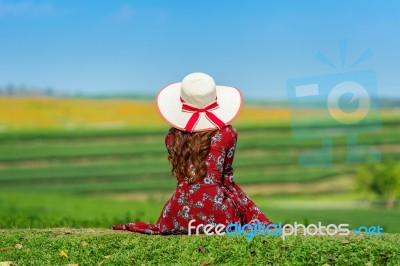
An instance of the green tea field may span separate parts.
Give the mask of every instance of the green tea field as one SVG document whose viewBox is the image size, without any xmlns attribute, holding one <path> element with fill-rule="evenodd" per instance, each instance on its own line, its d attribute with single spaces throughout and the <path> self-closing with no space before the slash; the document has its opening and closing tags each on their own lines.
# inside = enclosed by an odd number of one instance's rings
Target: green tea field
<svg viewBox="0 0 400 266">
<path fill-rule="evenodd" d="M 0 228 L 50 227 L 59 226 L 87 227 L 92 226 L 108 228 L 114 223 L 141 220 L 155 222 L 164 203 L 173 192 L 176 182 L 169 172 L 164 141 L 164 137 L 168 127 L 158 129 L 116 129 L 64 131 L 60 130 L 47 131 L 43 130 L 12 132 L 3 132 L 0 136 Z M 348 223 L 352 226 L 377 225 L 383 226 L 386 232 L 400 232 L 399 220 L 400 212 L 398 206 L 388 211 L 377 201 L 369 201 L 370 197 L 358 191 L 354 181 L 359 165 L 346 162 L 347 142 L 345 137 L 333 138 L 333 158 L 332 167 L 320 168 L 303 168 L 298 166 L 298 157 L 304 150 L 317 149 L 321 146 L 321 139 L 298 141 L 293 139 L 289 125 L 240 125 L 236 127 L 239 133 L 238 143 L 234 164 L 236 182 L 244 189 L 273 221 L 300 222 Z M 359 145 L 374 145 L 382 154 L 382 161 L 400 161 L 400 122 L 391 119 L 384 121 L 382 129 L 358 134 Z"/>
</svg>

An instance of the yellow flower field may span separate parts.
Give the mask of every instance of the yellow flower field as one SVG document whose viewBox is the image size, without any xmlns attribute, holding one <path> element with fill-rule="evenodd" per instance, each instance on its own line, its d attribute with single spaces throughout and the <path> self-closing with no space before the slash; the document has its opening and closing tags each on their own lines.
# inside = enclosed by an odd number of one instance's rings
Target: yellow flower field
<svg viewBox="0 0 400 266">
<path fill-rule="evenodd" d="M 71 130 L 80 128 L 93 129 L 138 127 L 158 127 L 166 125 L 160 116 L 155 106 L 154 102 L 149 102 L 136 100 L 112 99 L 83 99 L 61 98 L 31 97 L 0 97 L 0 131 L 17 131 L 29 129 L 67 129 Z M 234 124 L 268 124 L 289 122 L 289 111 L 284 108 L 270 108 L 251 106 L 245 105 Z"/>
</svg>

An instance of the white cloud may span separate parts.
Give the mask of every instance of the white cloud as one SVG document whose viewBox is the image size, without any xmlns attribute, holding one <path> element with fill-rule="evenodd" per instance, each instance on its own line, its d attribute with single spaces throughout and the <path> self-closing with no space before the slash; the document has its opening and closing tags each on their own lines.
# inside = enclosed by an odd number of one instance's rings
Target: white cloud
<svg viewBox="0 0 400 266">
<path fill-rule="evenodd" d="M 18 1 L 20 2 L 14 1 L 10 2 L 4 1 L 0 1 L 0 16 L 33 16 L 48 15 L 53 13 L 54 12 L 54 8 L 52 4 L 48 3 L 39 3 L 31 1 Z"/>
</svg>

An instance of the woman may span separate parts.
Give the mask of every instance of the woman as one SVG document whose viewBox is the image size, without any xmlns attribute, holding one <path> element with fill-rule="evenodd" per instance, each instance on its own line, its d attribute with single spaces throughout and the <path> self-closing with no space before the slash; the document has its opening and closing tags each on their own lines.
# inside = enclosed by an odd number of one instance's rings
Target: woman
<svg viewBox="0 0 400 266">
<path fill-rule="evenodd" d="M 214 80 L 209 76 L 203 73 L 192 73 L 184 78 L 182 82 L 171 84 L 163 88 L 158 95 L 156 100 L 158 108 L 162 116 L 172 127 L 165 138 L 165 142 L 168 152 L 168 159 L 172 166 L 171 172 L 177 179 L 178 183 L 175 192 L 165 205 L 156 224 L 142 222 L 114 225 L 113 230 L 126 230 L 149 234 L 163 234 L 188 233 L 188 225 L 191 221 L 191 228 L 195 228 L 198 224 L 227 225 L 233 223 L 245 224 L 261 222 L 265 225 L 272 223 L 247 196 L 233 180 L 233 170 L 232 166 L 237 138 L 237 132 L 229 123 L 236 117 L 241 107 L 242 97 L 240 91 L 232 87 L 222 86 L 216 86 Z"/>
</svg>

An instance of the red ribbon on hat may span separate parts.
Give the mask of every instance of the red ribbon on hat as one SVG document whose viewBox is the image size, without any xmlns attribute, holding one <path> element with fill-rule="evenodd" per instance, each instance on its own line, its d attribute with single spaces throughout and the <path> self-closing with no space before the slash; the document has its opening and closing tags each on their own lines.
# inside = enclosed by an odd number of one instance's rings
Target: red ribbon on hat
<svg viewBox="0 0 400 266">
<path fill-rule="evenodd" d="M 219 106 L 217 102 L 215 101 L 207 106 L 203 107 L 204 108 L 199 108 L 186 104 L 184 100 L 181 97 L 180 99 L 182 103 L 182 111 L 186 112 L 193 113 L 193 114 L 188 121 L 185 127 L 185 131 L 193 132 L 193 130 L 197 123 L 200 117 L 200 112 L 204 112 L 207 119 L 220 129 L 225 126 L 226 126 L 226 124 L 210 111 L 217 109 Z"/>
</svg>

